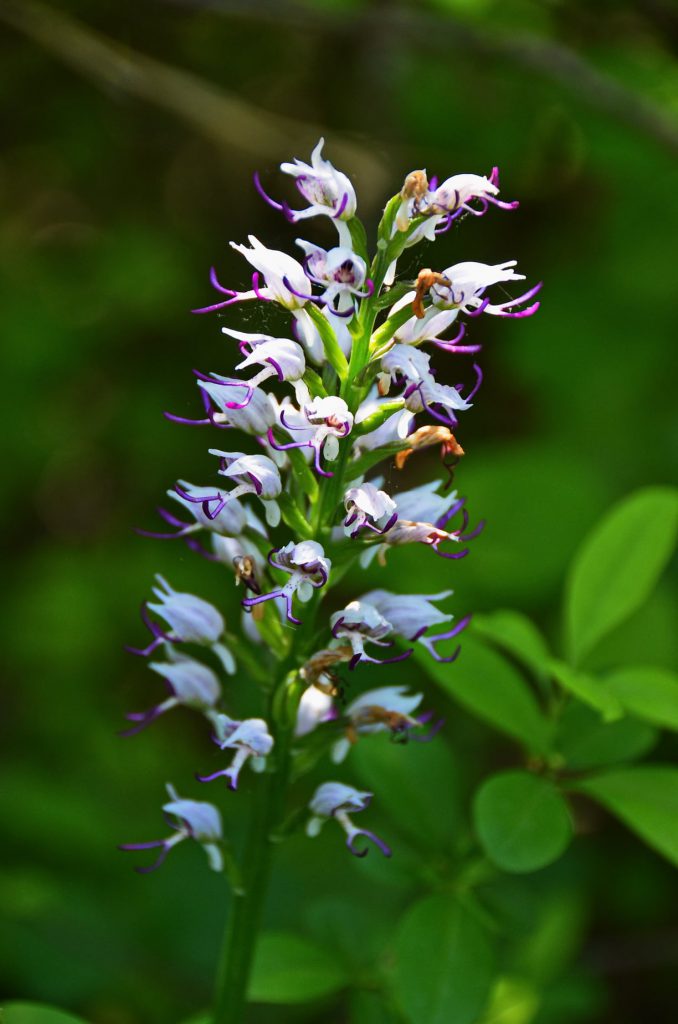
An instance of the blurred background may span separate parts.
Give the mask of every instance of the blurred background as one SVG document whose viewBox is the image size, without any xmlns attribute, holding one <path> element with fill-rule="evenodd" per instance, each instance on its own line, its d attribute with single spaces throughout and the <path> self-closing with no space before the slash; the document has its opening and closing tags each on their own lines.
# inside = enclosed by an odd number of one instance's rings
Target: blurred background
<svg viewBox="0 0 678 1024">
<path fill-rule="evenodd" d="M 257 168 L 271 193 L 293 196 L 275 168 L 284 158 L 307 158 L 319 134 L 327 136 L 325 155 L 355 180 L 361 215 L 372 237 L 383 205 L 413 167 L 440 176 L 501 168 L 502 197 L 522 201 L 519 211 L 466 220 L 429 249 L 408 250 L 401 269 L 516 258 L 529 283 L 544 279 L 542 310 L 529 321 L 474 321 L 471 338 L 482 342 L 485 385 L 459 436 L 467 453 L 455 483 L 489 524 L 469 559 L 453 565 L 456 614 L 513 607 L 532 616 L 559 650 L 558 618 L 566 566 L 586 533 L 614 501 L 643 484 L 672 482 L 678 442 L 675 390 L 676 155 L 678 151 L 678 10 L 667 0 L 416 0 L 318 0 L 314 3 L 224 0 L 53 1 L 0 0 L 0 77 L 5 98 L 0 169 L 4 427 L 2 528 L 5 556 L 3 749 L 0 996 L 58 1003 L 96 1024 L 175 1024 L 207 1005 L 227 897 L 222 880 L 203 869 L 201 850 L 182 847 L 155 876 L 138 878 L 116 843 L 160 837 L 164 781 L 199 799 L 192 772 L 206 766 L 205 728 L 188 712 L 171 715 L 134 741 L 117 738 L 124 712 L 150 706 L 159 690 L 144 665 L 122 651 L 144 635 L 137 613 L 155 571 L 237 612 L 218 568 L 194 560 L 184 547 L 140 539 L 132 527 L 158 528 L 154 508 L 177 476 L 200 482 L 210 467 L 205 434 L 165 422 L 163 409 L 189 416 L 199 411 L 190 368 L 229 373 L 234 352 L 212 317 L 190 317 L 190 309 L 213 301 L 207 275 L 212 263 L 229 286 L 245 286 L 247 269 L 227 244 L 252 232 L 273 248 L 291 248 L 296 231 L 258 199 L 250 180 Z M 516 934 L 505 955 L 525 958 L 528 937 L 551 927 L 551 954 L 538 1007 L 526 1020 L 537 1023 L 671 1021 L 669 991 L 678 961 L 675 872 L 621 827 L 606 819 L 603 835 L 579 838 L 563 860 L 528 880 L 515 876 L 494 896 Z M 424 795 L 405 788 L 394 818 L 383 813 L 382 833 L 412 849 L 387 865 L 373 857 L 354 864 L 331 836 L 292 839 L 280 853 L 267 921 L 333 942 L 357 929 L 366 948 L 375 948 L 425 882 L 407 867 L 422 838 L 412 804 L 430 800 L 433 819 L 456 822 L 477 782 L 492 768 L 516 761 L 515 749 L 451 704 L 447 709 L 447 774 Z M 666 577 L 643 612 L 600 647 L 598 661 L 627 655 L 647 664 L 675 665 L 677 601 Z M 448 586 L 448 563 L 402 551 L 364 587 L 395 584 L 416 570 L 424 593 Z M 354 1006 L 355 993 L 323 1007 L 257 1007 L 253 1021 L 381 1021 Z M 437 471 L 434 455 L 408 467 L 408 487 Z M 238 838 L 247 800 L 228 802 L 228 829 Z M 347 777 L 366 785 L 370 758 L 359 751 Z M 313 221 L 306 234 L 326 245 L 329 225 Z M 421 682 L 405 666 L 388 681 Z M 234 327 L 253 315 L 229 312 Z"/>
</svg>

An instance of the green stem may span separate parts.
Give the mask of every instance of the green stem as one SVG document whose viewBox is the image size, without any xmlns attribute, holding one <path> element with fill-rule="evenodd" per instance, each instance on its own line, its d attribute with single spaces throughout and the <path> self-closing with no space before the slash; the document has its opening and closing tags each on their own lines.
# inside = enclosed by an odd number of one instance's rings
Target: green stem
<svg viewBox="0 0 678 1024">
<path fill-rule="evenodd" d="M 284 815 L 285 798 L 290 774 L 289 731 L 285 725 L 276 739 L 277 755 L 275 770 L 263 778 L 257 789 L 252 817 L 243 858 L 243 892 L 235 894 L 227 926 L 218 976 L 212 1024 L 243 1024 L 250 974 L 268 886 L 272 854 L 272 834 Z"/>
</svg>

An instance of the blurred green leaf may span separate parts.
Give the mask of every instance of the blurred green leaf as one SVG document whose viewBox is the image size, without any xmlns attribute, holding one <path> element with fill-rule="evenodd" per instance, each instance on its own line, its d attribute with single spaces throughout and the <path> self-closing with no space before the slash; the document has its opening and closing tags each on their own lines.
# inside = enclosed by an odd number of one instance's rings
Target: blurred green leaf
<svg viewBox="0 0 678 1024">
<path fill-rule="evenodd" d="M 350 1024 L 401 1024 L 402 1018 L 394 1013 L 385 1001 L 383 996 L 377 993 L 357 990 L 350 995 L 349 1014 Z"/>
<path fill-rule="evenodd" d="M 322 998 L 338 991 L 346 985 L 347 979 L 345 972 L 335 958 L 318 946 L 293 933 L 281 932 L 269 932 L 262 935 L 257 946 L 249 990 L 249 999 L 254 1002 L 275 1003 L 300 1003 Z"/>
<path fill-rule="evenodd" d="M 388 935 L 388 926 L 381 916 L 374 914 L 374 906 L 338 895 L 328 895 L 312 903 L 305 915 L 308 929 L 323 947 L 338 955 L 352 968 L 360 968 L 364 972 L 366 966 L 376 959 L 386 943 Z M 360 944 L 355 943 L 356 934 L 360 934 Z"/>
<path fill-rule="evenodd" d="M 504 609 L 488 614 L 474 615 L 472 622 L 472 630 L 506 651 L 525 664 L 538 674 L 544 672 L 550 657 L 549 649 L 539 630 L 529 618 L 518 612 Z"/>
<path fill-rule="evenodd" d="M 614 507 L 584 542 L 573 563 L 567 587 L 565 615 L 569 655 L 578 664 L 605 634 L 632 614 L 647 599 L 673 551 L 678 527 L 678 493 L 671 488 L 655 487 L 638 491 Z"/>
<path fill-rule="evenodd" d="M 539 995 L 532 984 L 526 980 L 521 978 L 508 976 L 501 976 L 496 980 L 487 1010 L 477 1024 L 530 1024 L 537 1012 L 539 1005 Z"/>
<path fill-rule="evenodd" d="M 473 807 L 475 827 L 482 845 L 489 858 L 502 869 L 517 873 L 534 871 L 556 860 L 565 850 L 572 836 L 572 826 L 566 801 L 548 780 L 520 771 L 513 771 L 497 775 L 487 780 L 476 793 Z"/>
<path fill-rule="evenodd" d="M 574 669 L 562 662 L 552 658 L 548 666 L 561 686 L 580 700 L 600 713 L 606 722 L 611 722 L 623 716 L 623 709 L 618 700 L 605 687 L 601 682 L 592 675 Z"/>
<path fill-rule="evenodd" d="M 656 741 L 658 733 L 652 727 L 631 717 L 625 717 L 613 722 L 604 722 L 598 713 L 578 702 L 571 702 L 565 710 L 559 722 L 556 740 L 556 747 L 570 769 L 579 770 L 601 767 L 639 758 L 650 750 Z"/>
<path fill-rule="evenodd" d="M 394 994 L 413 1024 L 472 1024 L 485 1004 L 491 988 L 493 972 L 493 953 L 485 933 L 475 918 L 450 896 L 438 896 L 425 898 L 408 911 L 395 938 L 396 965 L 391 978 Z"/>
<path fill-rule="evenodd" d="M 620 702 L 626 710 L 653 724 L 678 731 L 678 675 L 667 670 L 653 666 L 629 666 L 618 669 L 606 677 L 604 681 L 608 689 Z"/>
<path fill-rule="evenodd" d="M 535 921 L 521 940 L 512 942 L 509 954 L 510 971 L 528 979 L 539 987 L 543 987 L 551 983 L 576 956 L 587 924 L 586 896 L 579 887 L 571 884 L 554 889 L 550 888 L 538 893 Z M 533 879 L 527 879 L 529 885 Z"/>
<path fill-rule="evenodd" d="M 643 765 L 608 772 L 574 784 L 573 788 L 588 795 L 600 803 L 621 820 L 651 846 L 678 866 L 678 768 L 660 765 Z"/>
<path fill-rule="evenodd" d="M 406 745 L 393 742 L 386 734 L 367 737 L 356 744 L 350 755 L 352 764 L 362 782 L 369 787 L 378 779 L 378 807 L 387 811 L 404 834 L 416 839 L 418 844 L 439 851 L 452 843 L 462 815 L 462 807 L 459 789 L 459 772 L 453 756 L 441 737 L 431 744 L 412 741 Z M 444 793 L 444 813 L 441 813 L 440 795 Z"/>
<path fill-rule="evenodd" d="M 84 1018 L 77 1017 L 67 1012 L 51 1007 L 34 1003 L 12 1002 L 5 1005 L 0 1012 L 0 1018 L 3 1024 L 86 1024 Z"/>
<path fill-rule="evenodd" d="M 544 753 L 549 747 L 550 724 L 540 712 L 537 702 L 528 685 L 515 668 L 502 656 L 477 639 L 467 635 L 464 640 L 460 657 L 452 664 L 437 663 L 422 649 L 416 647 L 415 652 L 423 668 L 446 692 L 471 712 L 513 738 L 521 741 L 529 748 Z"/>
</svg>

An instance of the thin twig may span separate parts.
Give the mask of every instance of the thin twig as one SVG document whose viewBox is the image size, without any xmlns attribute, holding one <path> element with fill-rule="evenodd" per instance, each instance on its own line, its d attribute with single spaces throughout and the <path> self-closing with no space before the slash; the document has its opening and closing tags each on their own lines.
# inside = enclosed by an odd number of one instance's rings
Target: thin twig
<svg viewBox="0 0 678 1024">
<path fill-rule="evenodd" d="M 452 51 L 487 57 L 488 61 L 503 60 L 558 83 L 593 107 L 661 143 L 671 152 L 678 153 L 678 124 L 669 112 L 613 77 L 597 69 L 582 56 L 563 44 L 526 32 L 500 32 L 489 28 L 472 25 L 450 13 L 444 15 L 393 5 L 388 12 L 370 10 L 352 11 L 323 8 L 291 0 L 164 0 L 164 2 L 194 10 L 211 11 L 228 17 L 285 27 L 298 31 L 330 33 L 341 36 L 359 35 L 379 39 L 386 17 L 391 32 L 406 44 L 428 54 L 447 54 Z"/>
<path fill-rule="evenodd" d="M 229 151 L 237 150 L 249 156 L 275 163 L 292 149 L 305 154 L 324 132 L 319 126 L 266 111 L 192 74 L 151 58 L 112 40 L 37 0 L 0 0 L 0 19 L 21 32 L 107 91 L 133 95 L 168 110 Z M 386 165 L 357 143 L 329 131 L 334 159 L 352 167 L 367 198 L 382 189 L 386 174 Z"/>
</svg>

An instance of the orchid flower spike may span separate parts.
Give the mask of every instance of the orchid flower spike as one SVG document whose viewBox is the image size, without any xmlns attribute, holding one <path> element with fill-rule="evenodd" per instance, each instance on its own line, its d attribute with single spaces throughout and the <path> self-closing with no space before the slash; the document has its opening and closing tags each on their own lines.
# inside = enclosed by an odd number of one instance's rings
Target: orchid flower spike
<svg viewBox="0 0 678 1024">
<path fill-rule="evenodd" d="M 290 578 L 283 586 L 268 593 L 242 600 L 243 607 L 248 610 L 265 601 L 278 598 L 284 601 L 288 621 L 297 625 L 302 621 L 292 615 L 292 600 L 295 593 L 301 602 L 305 603 L 311 598 L 313 591 L 325 585 L 329 578 L 331 563 L 320 544 L 311 540 L 298 543 L 290 542 L 283 547 L 273 551 L 269 556 L 270 565 L 289 574 Z"/>
<path fill-rule="evenodd" d="M 419 706 L 423 698 L 422 694 L 410 694 L 404 686 L 388 686 L 367 691 L 348 704 L 344 714 L 349 719 L 345 736 L 336 741 L 332 748 L 332 761 L 337 764 L 342 762 L 360 735 L 388 731 L 396 739 L 406 739 L 409 731 L 421 724 L 411 713 Z"/>
<path fill-rule="evenodd" d="M 274 743 L 266 722 L 259 718 L 251 718 L 237 723 L 221 715 L 221 731 L 224 738 L 218 743 L 221 749 L 234 749 L 235 753 L 230 766 L 207 776 L 198 776 L 199 781 L 208 782 L 220 777 L 226 777 L 230 790 L 237 790 L 239 774 L 244 764 L 250 759 L 250 764 L 254 771 L 260 772 L 264 770 L 266 757 L 272 750 Z"/>
<path fill-rule="evenodd" d="M 131 851 L 160 848 L 161 852 L 155 863 L 148 867 L 136 867 L 136 872 L 144 874 L 156 870 L 164 861 L 170 850 L 179 843 L 189 838 L 199 843 L 207 854 L 210 868 L 218 872 L 223 870 L 223 859 L 220 847 L 223 837 L 223 832 L 220 812 L 216 807 L 209 803 L 190 800 L 179 797 L 172 785 L 168 784 L 167 789 L 171 800 L 163 805 L 162 810 L 174 820 L 170 822 L 175 834 L 165 839 L 142 843 L 123 844 L 118 847 L 124 851 Z"/>
<path fill-rule="evenodd" d="M 355 826 L 349 815 L 366 809 L 370 804 L 373 794 L 369 792 L 362 792 L 338 782 L 327 782 L 318 787 L 309 805 L 312 815 L 306 826 L 307 835 L 313 837 L 318 835 L 325 821 L 331 818 L 337 821 L 346 833 L 346 845 L 353 855 L 361 858 L 367 855 L 369 849 L 358 850 L 355 845 L 356 840 L 361 837 L 373 843 L 387 857 L 391 856 L 391 849 L 373 832 Z"/>
<path fill-rule="evenodd" d="M 219 611 L 210 603 L 194 595 L 175 591 L 161 575 L 156 574 L 158 585 L 152 589 L 159 602 L 142 606 L 142 619 L 153 636 L 151 643 L 144 649 L 127 648 L 130 652 L 146 657 L 161 644 L 192 643 L 208 647 L 217 655 L 227 672 L 233 672 L 235 668 L 233 657 L 228 649 L 219 642 L 225 630 L 225 622 Z M 149 610 L 165 620 L 171 631 L 167 633 L 149 617 Z"/>
</svg>

